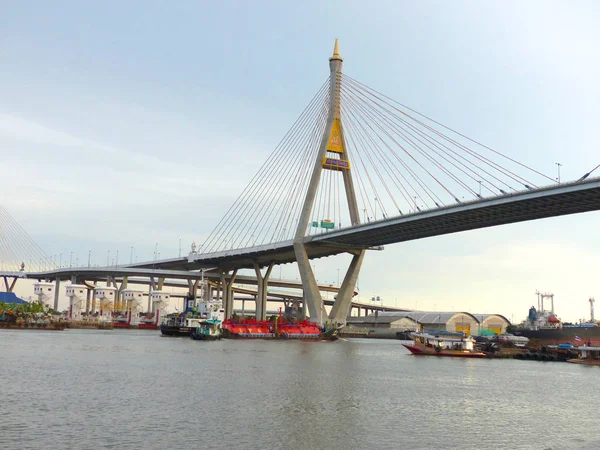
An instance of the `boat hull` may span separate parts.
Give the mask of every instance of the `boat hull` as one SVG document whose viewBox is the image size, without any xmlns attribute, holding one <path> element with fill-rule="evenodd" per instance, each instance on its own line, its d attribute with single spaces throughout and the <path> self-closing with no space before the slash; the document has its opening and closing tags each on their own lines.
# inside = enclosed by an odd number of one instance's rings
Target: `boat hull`
<svg viewBox="0 0 600 450">
<path fill-rule="evenodd" d="M 419 345 L 401 344 L 406 348 L 414 355 L 423 356 L 451 357 L 474 358 L 485 358 L 486 354 L 482 352 L 475 352 L 455 350 L 441 349 L 439 351 L 432 347 L 422 346 Z"/>
<path fill-rule="evenodd" d="M 20 324 L 14 323 L 0 322 L 0 329 L 7 329 L 30 330 L 43 330 L 62 331 L 67 327 L 67 323 L 30 323 L 24 323 Z"/>
<path fill-rule="evenodd" d="M 189 337 L 193 334 L 194 329 L 190 327 L 184 327 L 169 325 L 160 325 L 161 334 L 165 336 L 176 337 Z"/>
<path fill-rule="evenodd" d="M 526 337 L 532 340 L 537 340 L 542 345 L 557 345 L 563 343 L 570 343 L 576 346 L 581 345 L 590 341 L 592 346 L 600 346 L 600 327 L 564 327 L 555 329 L 540 329 L 536 330 L 520 329 L 515 331 L 513 335 Z M 580 340 L 576 340 L 577 336 Z"/>
<path fill-rule="evenodd" d="M 221 334 L 215 334 L 211 335 L 203 334 L 199 334 L 194 332 L 190 337 L 194 340 L 210 341 L 219 340 L 221 339 Z"/>
<path fill-rule="evenodd" d="M 568 359 L 567 362 L 575 364 L 585 365 L 596 366 L 600 366 L 600 360 L 594 359 Z"/>
<path fill-rule="evenodd" d="M 334 328 L 324 331 L 314 324 L 308 322 L 284 324 L 275 325 L 267 321 L 262 321 L 258 322 L 251 322 L 241 323 L 225 322 L 222 327 L 223 338 L 232 339 L 251 339 L 274 340 L 310 340 L 314 341 L 327 340 L 331 341 L 339 338 L 339 328 Z"/>
</svg>

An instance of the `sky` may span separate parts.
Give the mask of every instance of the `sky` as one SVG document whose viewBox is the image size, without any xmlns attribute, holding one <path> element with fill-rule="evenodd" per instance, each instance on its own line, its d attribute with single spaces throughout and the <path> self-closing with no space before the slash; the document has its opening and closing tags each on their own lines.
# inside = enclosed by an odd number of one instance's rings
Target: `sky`
<svg viewBox="0 0 600 450">
<path fill-rule="evenodd" d="M 345 74 L 553 177 L 560 161 L 562 180 L 575 180 L 600 163 L 600 139 L 595 125 L 600 115 L 599 5 L 595 2 L 511 1 L 402 1 L 208 2 L 116 1 L 94 2 L 0 1 L 0 202 L 50 257 L 83 265 L 91 254 L 92 264 L 113 263 L 118 250 L 120 262 L 151 260 L 157 247 L 161 258 L 179 255 L 179 240 L 186 254 L 192 241 L 203 242 L 326 79 L 334 38 L 339 38 Z M 589 317 L 588 297 L 600 294 L 598 267 L 600 213 L 588 213 L 460 233 L 388 246 L 382 252 L 368 252 L 358 281 L 362 301 L 379 295 L 384 304 L 409 308 L 501 313 L 518 323 L 536 301 L 535 290 L 555 293 L 556 312 L 564 321 Z M 342 256 L 315 261 L 317 279 L 334 284 L 348 265 L 348 257 Z M 282 267 L 282 277 L 294 279 L 298 273 L 292 265 Z"/>
</svg>

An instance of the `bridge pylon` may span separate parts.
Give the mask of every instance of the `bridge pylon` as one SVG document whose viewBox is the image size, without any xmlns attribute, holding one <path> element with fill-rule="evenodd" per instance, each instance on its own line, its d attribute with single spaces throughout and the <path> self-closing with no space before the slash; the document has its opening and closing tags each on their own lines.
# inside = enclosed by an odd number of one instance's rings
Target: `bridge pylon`
<svg viewBox="0 0 600 450">
<path fill-rule="evenodd" d="M 337 323 L 345 322 L 350 306 L 356 283 L 365 253 L 364 249 L 349 250 L 354 255 L 331 312 L 328 317 L 305 247 L 305 239 L 308 225 L 323 170 L 341 171 L 343 179 L 351 225 L 360 225 L 360 217 L 347 149 L 340 107 L 340 89 L 342 74 L 343 60 L 339 53 L 339 44 L 336 38 L 333 54 L 329 60 L 330 67 L 329 90 L 329 111 L 324 130 L 301 212 L 293 244 L 304 292 L 304 298 L 312 321 L 323 323 L 327 320 L 331 320 Z"/>
</svg>

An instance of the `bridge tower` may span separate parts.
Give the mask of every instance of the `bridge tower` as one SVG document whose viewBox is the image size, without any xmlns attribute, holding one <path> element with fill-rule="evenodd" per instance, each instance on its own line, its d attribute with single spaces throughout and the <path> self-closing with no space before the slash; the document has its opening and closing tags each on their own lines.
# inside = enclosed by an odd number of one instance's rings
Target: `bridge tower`
<svg viewBox="0 0 600 450">
<path fill-rule="evenodd" d="M 323 170 L 333 170 L 342 172 L 349 213 L 352 226 L 358 225 L 360 221 L 359 213 L 351 171 L 340 108 L 340 88 L 342 72 L 343 60 L 339 53 L 339 44 L 336 38 L 333 54 L 329 60 L 330 69 L 329 88 L 330 92 L 329 101 L 329 111 L 326 124 L 306 194 L 293 244 L 304 292 L 304 300 L 308 308 L 311 320 L 321 323 L 329 319 L 335 322 L 345 322 L 364 255 L 365 249 L 351 250 L 353 258 L 344 279 L 329 317 L 326 313 L 321 295 L 304 244 L 311 211 L 315 202 L 315 198 Z"/>
</svg>

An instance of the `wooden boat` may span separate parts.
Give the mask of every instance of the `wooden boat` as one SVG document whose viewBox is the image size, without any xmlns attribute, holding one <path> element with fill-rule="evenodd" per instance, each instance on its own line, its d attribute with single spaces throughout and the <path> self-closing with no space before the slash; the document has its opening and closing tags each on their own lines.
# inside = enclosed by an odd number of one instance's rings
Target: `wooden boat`
<svg viewBox="0 0 600 450">
<path fill-rule="evenodd" d="M 567 362 L 576 364 L 596 366 L 600 366 L 600 347 L 583 346 L 581 347 L 574 347 L 573 350 L 580 352 L 580 357 L 575 359 L 571 359 L 567 360 Z"/>
<path fill-rule="evenodd" d="M 67 326 L 67 322 L 63 320 L 56 321 L 46 316 L 42 317 L 40 314 L 18 313 L 12 310 L 0 311 L 0 328 L 5 329 L 34 330 L 54 330 L 59 331 L 64 330 Z"/>
<path fill-rule="evenodd" d="M 455 357 L 478 358 L 486 357 L 486 354 L 475 350 L 474 345 L 475 341 L 472 337 L 468 337 L 461 333 L 454 333 L 416 332 L 409 335 L 413 338 L 413 344 L 403 344 L 413 355 L 426 356 Z"/>
</svg>

